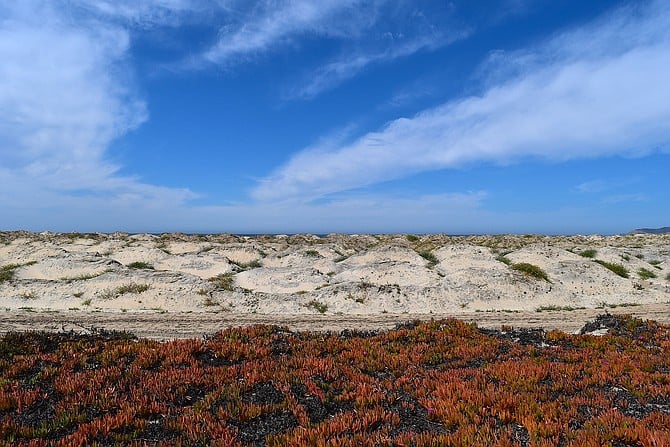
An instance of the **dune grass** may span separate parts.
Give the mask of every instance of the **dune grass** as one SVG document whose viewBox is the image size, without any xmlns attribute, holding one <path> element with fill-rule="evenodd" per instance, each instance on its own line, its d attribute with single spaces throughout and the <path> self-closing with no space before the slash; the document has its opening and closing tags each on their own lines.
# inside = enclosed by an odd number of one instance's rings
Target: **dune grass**
<svg viewBox="0 0 670 447">
<path fill-rule="evenodd" d="M 496 260 L 505 264 L 509 266 L 511 266 L 513 263 L 510 259 L 505 256 L 501 254 L 496 257 Z"/>
<path fill-rule="evenodd" d="M 105 299 L 113 299 L 125 294 L 130 293 L 137 294 L 142 293 L 150 289 L 152 287 L 148 284 L 128 283 L 129 284 L 124 284 L 112 290 L 107 290 L 103 292 L 100 296 L 100 298 Z"/>
<path fill-rule="evenodd" d="M 439 262 L 438 258 L 431 252 L 429 251 L 422 251 L 417 253 L 419 254 L 419 255 L 427 261 L 428 261 L 427 268 L 431 268 L 438 264 Z"/>
<path fill-rule="evenodd" d="M 587 249 L 580 252 L 579 255 L 586 258 L 595 258 L 597 251 L 594 249 Z"/>
<path fill-rule="evenodd" d="M 263 267 L 260 261 L 261 260 L 253 260 L 247 263 L 235 261 L 231 260 L 230 262 L 242 270 L 246 270 Z"/>
<path fill-rule="evenodd" d="M 128 264 L 127 265 L 128 268 L 135 269 L 152 270 L 154 269 L 153 265 L 149 264 L 150 263 L 140 261 L 136 261 Z"/>
<path fill-rule="evenodd" d="M 36 264 L 36 261 L 30 261 L 25 263 L 14 263 L 5 265 L 0 267 L 0 283 L 7 281 L 14 279 L 15 271 L 19 268 Z"/>
<path fill-rule="evenodd" d="M 309 302 L 306 306 L 312 308 L 320 313 L 325 313 L 328 309 L 328 305 L 315 300 L 313 300 Z"/>
<path fill-rule="evenodd" d="M 230 272 L 224 273 L 208 279 L 218 290 L 233 291 L 234 289 L 234 274 Z"/>
<path fill-rule="evenodd" d="M 642 279 L 650 279 L 657 278 L 657 275 L 653 272 L 645 268 L 640 268 L 637 272 L 639 277 Z"/>
<path fill-rule="evenodd" d="M 537 266 L 529 263 L 515 263 L 511 265 L 512 270 L 518 271 L 525 274 L 525 275 L 551 282 L 547 274 L 544 270 Z"/>
<path fill-rule="evenodd" d="M 629 272 L 627 268 L 620 264 L 610 263 L 602 260 L 594 259 L 594 263 L 595 262 L 599 264 L 608 269 L 619 276 L 625 278 L 629 278 Z"/>
</svg>

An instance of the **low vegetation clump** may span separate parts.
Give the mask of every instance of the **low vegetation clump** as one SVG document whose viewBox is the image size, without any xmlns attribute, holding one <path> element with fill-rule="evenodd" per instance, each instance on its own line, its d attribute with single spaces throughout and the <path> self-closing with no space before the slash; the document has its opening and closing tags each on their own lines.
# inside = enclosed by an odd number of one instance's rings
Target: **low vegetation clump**
<svg viewBox="0 0 670 447">
<path fill-rule="evenodd" d="M 208 307 L 218 306 L 219 304 L 218 302 L 211 297 L 210 298 L 209 296 L 205 298 L 203 302 L 203 306 Z"/>
<path fill-rule="evenodd" d="M 320 257 L 320 253 L 316 250 L 307 250 L 303 253 L 308 257 Z"/>
<path fill-rule="evenodd" d="M 553 305 L 548 305 L 544 306 L 541 306 L 536 309 L 537 312 L 542 312 L 549 311 L 547 312 L 562 311 L 574 311 L 576 310 L 585 309 L 585 307 L 562 306 Z"/>
<path fill-rule="evenodd" d="M 537 266 L 529 263 L 515 263 L 511 265 L 512 269 L 520 272 L 532 277 L 550 282 L 551 282 L 547 274 L 544 270 Z"/>
<path fill-rule="evenodd" d="M 645 268 L 640 268 L 637 272 L 639 277 L 642 279 L 650 279 L 657 278 L 657 274 Z"/>
<path fill-rule="evenodd" d="M 427 261 L 428 261 L 427 268 L 431 268 L 438 264 L 439 262 L 438 258 L 432 252 L 428 251 L 422 251 L 418 253 L 418 254 Z"/>
<path fill-rule="evenodd" d="M 658 269 L 661 269 L 660 263 L 661 265 L 662 261 L 658 260 L 649 260 L 648 263 Z"/>
<path fill-rule="evenodd" d="M 601 308 L 603 309 L 608 308 L 629 307 L 636 307 L 641 305 L 638 303 L 627 302 L 621 303 L 613 303 L 601 302 L 595 307 L 597 308 Z"/>
<path fill-rule="evenodd" d="M 245 262 L 241 262 L 233 261 L 231 260 L 232 265 L 233 264 L 241 270 L 247 270 L 256 268 L 260 268 L 262 265 L 260 261 L 258 260 L 253 260 L 249 262 L 243 263 Z"/>
<path fill-rule="evenodd" d="M 128 293 L 132 293 L 137 294 L 142 293 L 150 289 L 152 287 L 148 284 L 129 283 L 120 286 L 115 289 L 104 291 L 100 296 L 100 298 L 105 299 L 114 299 L 120 296 Z"/>
<path fill-rule="evenodd" d="M 153 265 L 150 264 L 146 262 L 137 261 L 128 264 L 127 267 L 133 269 L 137 269 L 152 270 L 154 269 Z"/>
<path fill-rule="evenodd" d="M 122 295 L 128 293 L 133 293 L 137 294 L 142 293 L 150 289 L 152 287 L 148 284 L 129 283 L 118 287 L 115 292 L 119 295 Z"/>
<path fill-rule="evenodd" d="M 593 261 L 599 264 L 613 272 L 619 276 L 625 278 L 629 278 L 629 273 L 627 268 L 620 264 L 611 263 L 596 259 Z"/>
<path fill-rule="evenodd" d="M 308 305 L 305 306 L 312 308 L 320 313 L 325 313 L 328 309 L 328 305 L 315 300 L 313 300 L 306 304 Z"/>
<path fill-rule="evenodd" d="M 505 264 L 509 266 L 510 266 L 514 263 L 511 260 L 504 255 L 501 254 L 496 257 L 496 260 Z"/>
<path fill-rule="evenodd" d="M 587 249 L 580 252 L 579 255 L 586 258 L 595 258 L 597 251 L 594 249 Z"/>
<path fill-rule="evenodd" d="M 229 272 L 228 273 L 224 273 L 208 279 L 217 289 L 227 291 L 234 291 L 234 274 Z"/>
<path fill-rule="evenodd" d="M 12 280 L 14 277 L 16 269 L 26 266 L 33 265 L 37 262 L 35 261 L 31 261 L 26 263 L 20 264 L 15 263 L 2 266 L 0 266 L 0 283 Z"/>
<path fill-rule="evenodd" d="M 412 243 L 418 242 L 420 239 L 418 236 L 410 234 L 409 234 L 405 236 L 407 241 L 408 241 Z"/>
<path fill-rule="evenodd" d="M 84 281 L 89 280 L 103 275 L 113 270 L 107 269 L 100 272 L 85 273 L 76 276 L 68 277 L 64 277 L 60 278 L 60 280 L 68 282 Z"/>
<path fill-rule="evenodd" d="M 535 329 L 494 331 L 456 320 L 404 324 L 389 332 L 294 333 L 283 327 L 262 326 L 228 329 L 206 338 L 163 342 L 133 339 L 130 334 L 99 331 L 87 336 L 70 333 L 9 333 L 0 338 L 0 444 L 50 446 L 121 445 L 215 445 L 241 447 L 268 446 L 486 446 L 542 445 L 551 446 L 670 446 L 667 372 L 670 365 L 670 327 L 626 317 L 604 315 L 584 326 L 582 333 L 606 328 L 610 333 L 601 337 Z"/>
<path fill-rule="evenodd" d="M 15 264 L 11 264 L 0 267 L 0 283 L 4 282 L 9 281 L 14 278 L 15 270 L 21 265 Z"/>
</svg>

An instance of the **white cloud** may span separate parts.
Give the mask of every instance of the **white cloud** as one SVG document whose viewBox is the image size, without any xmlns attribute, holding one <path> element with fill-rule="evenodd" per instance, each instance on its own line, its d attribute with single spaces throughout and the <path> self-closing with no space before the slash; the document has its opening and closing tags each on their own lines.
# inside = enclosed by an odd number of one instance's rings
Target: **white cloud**
<svg viewBox="0 0 670 447">
<path fill-rule="evenodd" d="M 296 85 L 286 90 L 285 99 L 309 99 L 355 76 L 369 65 L 384 63 L 422 51 L 435 49 L 465 37 L 469 32 L 446 25 L 449 17 L 428 17 L 418 10 L 414 2 L 390 2 L 386 0 L 363 1 L 359 0 L 281 0 L 254 2 L 225 17 L 216 42 L 206 50 L 184 62 L 183 66 L 193 69 L 209 68 L 213 65 L 227 68 L 253 59 L 279 49 L 295 48 L 311 38 L 327 39 L 336 44 L 339 55 L 325 63 L 319 62 L 317 68 L 308 71 Z"/>
<path fill-rule="evenodd" d="M 409 118 L 397 119 L 378 131 L 366 134 L 352 143 L 335 149 L 309 148 L 299 153 L 256 187 L 252 194 L 259 200 L 278 200 L 290 198 L 310 199 L 424 171 L 452 167 L 475 162 L 509 163 L 524 157 L 536 157 L 554 161 L 622 154 L 633 155 L 668 148 L 670 141 L 670 89 L 666 88 L 667 74 L 670 70 L 670 6 L 663 1 L 640 7 L 620 10 L 595 23 L 557 36 L 543 45 L 530 51 L 513 54 L 503 62 L 505 77 L 494 77 L 481 95 L 452 101 Z"/>
<path fill-rule="evenodd" d="M 295 99 L 310 99 L 327 90 L 345 81 L 354 77 L 369 65 L 385 63 L 414 54 L 420 51 L 431 50 L 463 38 L 467 36 L 467 32 L 454 32 L 453 35 L 447 36 L 431 34 L 423 35 L 396 43 L 380 51 L 359 52 L 353 55 L 346 55 L 318 68 L 307 76 L 305 81 L 291 91 L 287 97 Z"/>
<path fill-rule="evenodd" d="M 68 8 L 71 11 L 78 11 L 84 13 L 88 13 L 89 17 L 95 17 L 127 24 L 137 27 L 151 27 L 157 25 L 175 25 L 180 23 L 184 15 L 195 14 L 216 6 L 204 0 L 144 0 L 140 1 L 134 0 L 65 0 L 64 8 Z M 224 7 L 224 4 L 217 4 L 216 7 Z"/>
<path fill-rule="evenodd" d="M 156 187 L 118 174 L 119 167 L 109 161 L 107 153 L 110 143 L 138 126 L 147 119 L 146 106 L 133 89 L 132 74 L 124 68 L 129 46 L 128 32 L 122 28 L 102 21 L 86 21 L 76 24 L 52 2 L 24 1 L 0 9 L 0 169 L 0 182 L 3 190 L 13 192 L 0 197 L 3 207 L 39 206 L 36 201 L 46 201 L 51 206 L 66 202 L 82 191 L 101 197 L 107 205 L 124 197 L 144 197 L 149 205 L 155 200 L 182 200 L 193 195 L 187 191 Z"/>
<path fill-rule="evenodd" d="M 592 181 L 583 182 L 576 186 L 577 191 L 584 193 L 596 193 L 604 191 L 611 187 L 608 182 L 601 180 L 590 180 Z"/>
<path fill-rule="evenodd" d="M 199 66 L 205 63 L 220 65 L 227 65 L 288 44 L 295 38 L 307 35 L 342 37 L 355 32 L 357 28 L 374 19 L 364 13 L 374 10 L 375 1 L 365 8 L 361 0 L 326 0 L 322 1 L 306 0 L 273 2 L 265 1 L 256 3 L 249 11 L 242 13 L 242 20 L 236 20 L 221 29 L 219 39 L 213 46 L 190 62 L 191 65 Z"/>
</svg>

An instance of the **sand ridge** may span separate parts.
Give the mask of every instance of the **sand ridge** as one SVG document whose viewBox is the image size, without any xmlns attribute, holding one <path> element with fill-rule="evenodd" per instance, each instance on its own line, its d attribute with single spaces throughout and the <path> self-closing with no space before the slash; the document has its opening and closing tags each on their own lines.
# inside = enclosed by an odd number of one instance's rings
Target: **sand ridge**
<svg viewBox="0 0 670 447">
<path fill-rule="evenodd" d="M 499 311 L 532 311 L 551 308 L 591 308 L 641 304 L 670 303 L 670 235 L 585 236 L 514 236 L 376 235 L 286 235 L 264 236 L 152 234 L 72 234 L 0 232 L 0 268 L 11 267 L 12 277 L 0 283 L 0 310 L 131 312 L 195 312 L 274 315 L 373 315 L 394 314 L 401 315 Z M 510 268 L 514 263 L 529 263 L 547 272 L 549 282 Z M 626 279 L 597 263 L 595 259 L 621 265 L 629 272 Z M 579 255 L 586 250 L 596 251 L 592 258 Z"/>
</svg>

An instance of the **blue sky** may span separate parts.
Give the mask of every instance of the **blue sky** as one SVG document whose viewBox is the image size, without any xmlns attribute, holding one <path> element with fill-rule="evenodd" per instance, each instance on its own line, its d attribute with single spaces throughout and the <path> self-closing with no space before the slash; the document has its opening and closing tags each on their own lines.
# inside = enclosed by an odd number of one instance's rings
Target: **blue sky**
<svg viewBox="0 0 670 447">
<path fill-rule="evenodd" d="M 322 0 L 318 1 L 90 0 L 0 0 L 0 230 L 285 233 L 307 232 L 516 233 L 621 233 L 634 228 L 670 225 L 670 1 L 552 1 L 548 0 L 450 1 Z"/>
</svg>

